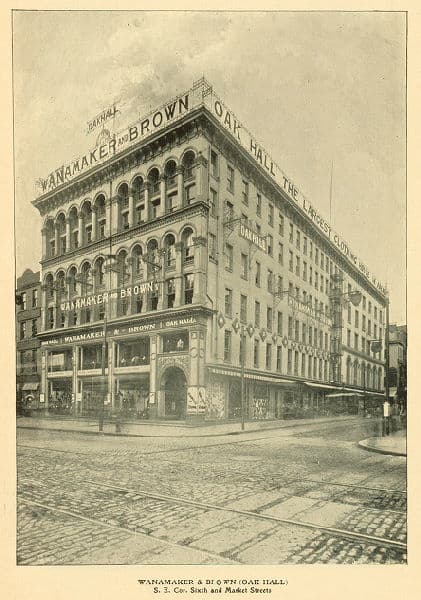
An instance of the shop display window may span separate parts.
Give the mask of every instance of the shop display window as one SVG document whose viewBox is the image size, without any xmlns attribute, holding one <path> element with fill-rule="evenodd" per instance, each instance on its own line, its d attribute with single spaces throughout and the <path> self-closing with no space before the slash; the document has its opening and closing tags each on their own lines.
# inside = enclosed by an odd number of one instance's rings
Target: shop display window
<svg viewBox="0 0 421 600">
<path fill-rule="evenodd" d="M 102 367 L 102 345 L 94 345 L 90 346 L 86 346 L 82 348 L 82 370 L 93 369 L 98 369 Z"/>
<path fill-rule="evenodd" d="M 72 349 L 56 351 L 49 353 L 48 368 L 49 372 L 68 371 L 72 370 Z"/>
<path fill-rule="evenodd" d="M 168 334 L 162 336 L 162 350 L 164 353 L 189 351 L 189 339 L 188 332 L 186 331 L 184 332 L 179 332 Z"/>
<path fill-rule="evenodd" d="M 149 364 L 150 358 L 149 338 L 144 338 L 134 342 L 121 342 L 118 346 L 118 351 L 116 359 L 117 362 L 116 367 L 123 367 L 140 366 Z"/>
</svg>

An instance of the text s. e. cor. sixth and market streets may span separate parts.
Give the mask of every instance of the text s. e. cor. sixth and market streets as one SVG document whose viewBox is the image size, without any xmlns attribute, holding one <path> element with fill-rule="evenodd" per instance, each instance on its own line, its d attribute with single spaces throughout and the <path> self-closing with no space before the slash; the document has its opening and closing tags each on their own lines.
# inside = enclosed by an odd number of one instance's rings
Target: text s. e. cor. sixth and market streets
<svg viewBox="0 0 421 600">
<path fill-rule="evenodd" d="M 237 579 L 209 578 L 198 579 L 137 579 L 140 585 L 152 590 L 157 595 L 170 593 L 179 595 L 222 594 L 271 594 L 274 587 L 284 586 L 288 583 L 287 579 L 277 579 L 271 578 L 255 579 L 241 578 Z"/>
</svg>

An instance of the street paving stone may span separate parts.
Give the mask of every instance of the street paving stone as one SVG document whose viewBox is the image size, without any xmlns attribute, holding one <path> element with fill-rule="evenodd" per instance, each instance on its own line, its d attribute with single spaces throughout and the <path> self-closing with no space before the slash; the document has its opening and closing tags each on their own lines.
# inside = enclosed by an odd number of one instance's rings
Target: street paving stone
<svg viewBox="0 0 421 600">
<path fill-rule="evenodd" d="M 398 548 L 337 537 L 320 531 L 259 519 L 258 515 L 290 506 L 295 520 L 307 521 L 313 509 L 313 518 L 324 524 L 334 522 L 337 528 L 404 542 L 406 538 L 406 463 L 404 458 L 370 454 L 355 446 L 355 440 L 368 436 L 366 423 L 360 431 L 354 431 L 352 437 L 348 426 L 318 428 L 323 434 L 323 440 L 313 434 L 303 437 L 291 433 L 267 432 L 262 440 L 262 431 L 253 439 L 229 441 L 224 438 L 218 443 L 213 439 L 187 440 L 165 445 L 165 440 L 151 443 L 149 439 L 90 439 L 78 434 L 18 430 L 18 482 L 18 564 L 165 564 L 178 562 L 216 564 L 230 562 L 269 564 L 290 563 L 365 563 L 406 562 L 406 553 Z M 257 512 L 254 517 L 183 503 L 183 499 L 213 506 Z M 172 500 L 149 495 L 172 496 Z M 46 510 L 29 502 L 46 505 Z M 78 521 L 79 516 L 93 521 Z"/>
</svg>

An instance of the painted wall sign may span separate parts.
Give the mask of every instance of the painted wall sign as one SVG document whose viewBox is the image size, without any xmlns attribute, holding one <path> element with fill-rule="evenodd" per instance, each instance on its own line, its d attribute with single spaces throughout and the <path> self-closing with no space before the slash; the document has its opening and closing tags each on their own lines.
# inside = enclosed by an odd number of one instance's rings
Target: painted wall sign
<svg viewBox="0 0 421 600">
<path fill-rule="evenodd" d="M 251 229 L 242 223 L 240 223 L 240 236 L 251 242 L 263 251 L 267 252 L 266 238 L 255 232 Z"/>
<path fill-rule="evenodd" d="M 288 305 L 293 309 L 303 313 L 308 314 L 312 318 L 330 327 L 332 326 L 332 322 L 330 318 L 325 315 L 320 313 L 316 313 L 314 309 L 307 304 L 300 301 L 288 294 Z"/>
<path fill-rule="evenodd" d="M 106 291 L 100 294 L 79 297 L 69 301 L 62 302 L 60 306 L 62 311 L 72 311 L 84 308 L 105 304 L 113 300 L 128 298 L 133 296 L 137 297 L 149 292 L 159 292 L 159 282 L 154 281 L 147 282 L 110 291 L 111 292 Z"/>
<path fill-rule="evenodd" d="M 183 116 L 191 109 L 189 91 L 169 102 L 140 120 L 114 135 L 108 142 L 95 147 L 82 156 L 54 170 L 46 177 L 37 180 L 37 184 L 43 194 L 53 190 L 91 168 L 100 164 L 151 134 L 159 130 Z"/>
</svg>

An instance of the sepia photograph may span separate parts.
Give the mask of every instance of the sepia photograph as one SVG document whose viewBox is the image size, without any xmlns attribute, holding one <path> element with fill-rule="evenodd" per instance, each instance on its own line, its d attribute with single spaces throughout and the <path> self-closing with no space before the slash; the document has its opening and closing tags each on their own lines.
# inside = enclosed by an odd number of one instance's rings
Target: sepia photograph
<svg viewBox="0 0 421 600">
<path fill-rule="evenodd" d="M 16 566 L 139 565 L 407 565 L 407 344 L 406 201 L 407 19 L 406 12 L 354 11 L 12 10 L 15 295 L 16 413 Z M 266 587 L 248 580 L 223 584 L 219 593 L 259 593 Z M 213 583 L 192 589 L 193 582 L 172 593 L 213 594 Z"/>
</svg>

